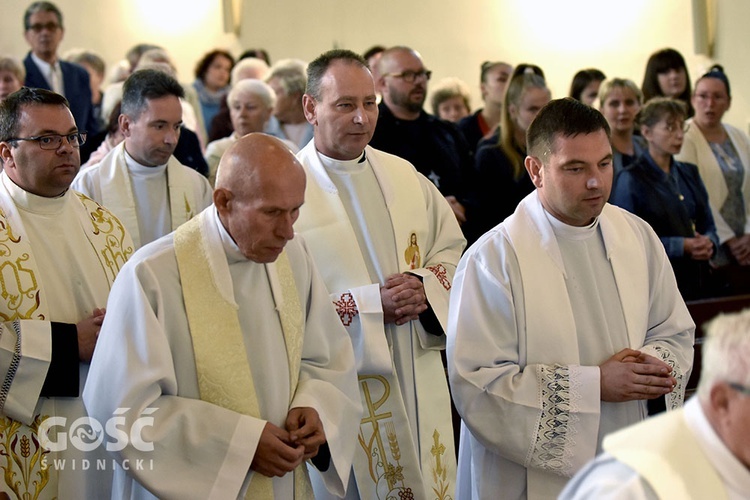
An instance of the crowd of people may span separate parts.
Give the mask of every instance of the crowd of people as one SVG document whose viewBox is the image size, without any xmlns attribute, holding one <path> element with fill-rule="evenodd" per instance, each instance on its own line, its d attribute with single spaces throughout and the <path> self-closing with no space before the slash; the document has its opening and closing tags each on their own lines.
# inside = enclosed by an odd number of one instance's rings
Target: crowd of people
<svg viewBox="0 0 750 500">
<path fill-rule="evenodd" d="M 697 396 L 681 410 L 693 364 L 694 324 L 684 301 L 750 292 L 750 136 L 721 121 L 731 102 L 729 78 L 719 64 L 691 84 L 684 58 L 671 48 L 649 57 L 642 85 L 589 68 L 574 73 L 569 97 L 553 99 L 542 68 L 530 63 L 482 62 L 479 77 L 483 106 L 472 113 L 468 85 L 452 77 L 432 87 L 431 114 L 425 108 L 432 71 L 416 48 L 375 46 L 362 55 L 343 49 L 327 51 L 308 63 L 294 58 L 273 62 L 262 48 L 235 55 L 217 47 L 196 61 L 194 82 L 181 85 L 166 47 L 136 44 L 107 80 L 104 61 L 92 50 L 57 53 L 64 34 L 63 13 L 51 2 L 38 1 L 25 11 L 26 58 L 0 57 L 0 316 L 0 457 L 0 498 L 458 498 L 598 498 L 615 491 L 641 498 L 668 498 L 671 492 L 740 496 L 750 490 L 747 423 L 750 418 L 750 371 L 742 357 L 750 348 L 748 312 L 720 318 L 712 326 Z M 695 458 L 707 472 L 698 478 L 688 463 Z"/>
</svg>

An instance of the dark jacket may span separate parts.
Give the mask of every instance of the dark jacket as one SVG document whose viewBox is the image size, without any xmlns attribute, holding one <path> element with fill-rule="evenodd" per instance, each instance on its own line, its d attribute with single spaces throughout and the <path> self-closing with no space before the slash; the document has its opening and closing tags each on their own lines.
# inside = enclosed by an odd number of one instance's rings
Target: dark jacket
<svg viewBox="0 0 750 500">
<path fill-rule="evenodd" d="M 91 137 L 99 131 L 99 124 L 94 112 L 88 72 L 79 65 L 60 60 L 64 89 L 74 119 L 79 130 L 87 132 Z M 24 60 L 26 76 L 24 85 L 28 87 L 40 88 L 51 90 L 49 83 L 32 59 L 30 51 Z"/>
</svg>

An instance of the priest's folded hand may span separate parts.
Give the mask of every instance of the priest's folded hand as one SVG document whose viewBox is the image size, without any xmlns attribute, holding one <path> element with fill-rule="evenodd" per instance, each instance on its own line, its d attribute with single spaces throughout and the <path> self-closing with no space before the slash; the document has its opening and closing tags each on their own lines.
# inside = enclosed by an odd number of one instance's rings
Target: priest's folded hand
<svg viewBox="0 0 750 500">
<path fill-rule="evenodd" d="M 78 339 L 79 357 L 80 361 L 87 363 L 91 361 L 100 329 L 104 319 L 105 313 L 105 309 L 96 308 L 90 316 L 76 324 L 77 334 Z"/>
<path fill-rule="evenodd" d="M 262 433 L 250 468 L 255 471 L 265 476 L 272 477 L 281 477 L 293 470 L 303 462 L 305 447 L 300 444 L 296 445 L 291 443 L 290 435 L 287 431 L 267 422 Z"/>
<path fill-rule="evenodd" d="M 633 400 L 654 399 L 671 392 L 676 384 L 675 378 L 670 375 L 672 368 L 661 360 L 632 349 L 624 349 L 608 359 L 600 366 L 601 380 L 601 400 L 611 402 L 620 402 Z"/>
<path fill-rule="evenodd" d="M 290 435 L 290 442 L 295 445 L 299 444 L 304 446 L 304 459 L 306 460 L 316 456 L 320 448 L 326 441 L 325 433 L 317 411 L 313 408 L 309 407 L 293 408 L 289 411 L 286 422 L 286 428 Z"/>
<path fill-rule="evenodd" d="M 418 319 L 419 315 L 427 309 L 426 296 L 422 282 L 416 275 L 402 273 L 389 276 L 380 291 L 385 324 L 394 323 L 400 325 Z"/>
</svg>

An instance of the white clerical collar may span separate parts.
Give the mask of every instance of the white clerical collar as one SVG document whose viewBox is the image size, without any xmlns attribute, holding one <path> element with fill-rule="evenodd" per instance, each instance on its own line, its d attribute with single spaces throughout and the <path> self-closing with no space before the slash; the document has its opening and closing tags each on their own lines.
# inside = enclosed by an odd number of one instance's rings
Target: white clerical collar
<svg viewBox="0 0 750 500">
<path fill-rule="evenodd" d="M 339 174 L 355 174 L 364 171 L 368 166 L 369 162 L 368 162 L 364 152 L 353 159 L 349 160 L 340 160 L 329 157 L 317 151 L 322 164 L 326 170 Z"/>
<path fill-rule="evenodd" d="M 581 240 L 588 239 L 596 233 L 599 223 L 599 218 L 597 217 L 590 225 L 581 227 L 569 225 L 561 221 L 544 209 L 544 213 L 551 225 L 556 236 L 571 240 Z"/>
<path fill-rule="evenodd" d="M 67 196 L 70 190 L 66 190 L 63 194 L 56 197 L 45 197 L 36 195 L 25 190 L 16 184 L 4 173 L 0 177 L 8 191 L 15 204 L 21 209 L 25 211 L 41 215 L 54 215 L 62 211 L 67 200 Z"/>
<path fill-rule="evenodd" d="M 213 220 L 217 227 L 221 243 L 227 257 L 228 264 L 232 264 L 245 261 L 252 262 L 244 256 L 235 242 L 224 226 L 219 217 L 218 212 L 215 206 L 212 204 L 210 208 Z"/>
<path fill-rule="evenodd" d="M 123 148 L 125 157 L 126 165 L 131 174 L 140 177 L 158 177 L 164 174 L 166 170 L 167 164 L 155 166 L 146 166 L 139 163 Z"/>
<path fill-rule="evenodd" d="M 706 417 L 698 397 L 694 396 L 684 404 L 684 415 L 687 426 L 690 428 L 709 462 L 713 465 L 715 469 L 729 489 L 740 494 L 750 492 L 750 472 L 734 455 L 726 446 L 717 434 Z"/>
</svg>

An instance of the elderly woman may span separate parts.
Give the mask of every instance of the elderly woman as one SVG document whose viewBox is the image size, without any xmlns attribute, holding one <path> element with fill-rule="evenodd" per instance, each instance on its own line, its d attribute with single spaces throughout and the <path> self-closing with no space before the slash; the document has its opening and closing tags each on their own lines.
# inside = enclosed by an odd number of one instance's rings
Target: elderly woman
<svg viewBox="0 0 750 500">
<path fill-rule="evenodd" d="M 623 168 L 631 163 L 647 149 L 646 141 L 640 136 L 634 135 L 635 121 L 642 104 L 642 93 L 635 83 L 626 79 L 616 78 L 603 82 L 599 90 L 600 110 L 611 128 L 611 141 L 613 152 L 614 175 L 615 179 Z"/>
<path fill-rule="evenodd" d="M 695 165 L 676 161 L 673 157 L 681 151 L 684 135 L 686 109 L 680 101 L 669 98 L 655 98 L 645 104 L 641 112 L 641 132 L 648 145 L 648 150 L 621 172 L 609 201 L 639 216 L 650 224 L 663 243 L 673 268 L 679 289 L 686 300 L 715 296 L 718 292 L 714 286 L 709 261 L 719 243 L 705 188 Z"/>
<path fill-rule="evenodd" d="M 209 166 L 209 182 L 214 185 L 220 160 L 225 151 L 238 139 L 247 134 L 255 132 L 263 132 L 264 127 L 270 118 L 274 108 L 276 99 L 275 93 L 269 85 L 259 80 L 251 79 L 245 79 L 236 83 L 229 92 L 227 99 L 230 111 L 230 117 L 235 131 L 229 136 L 209 143 L 206 150 L 206 160 Z M 295 144 L 290 141 L 282 140 L 295 154 L 298 150 Z"/>
<path fill-rule="evenodd" d="M 470 101 L 470 92 L 467 84 L 458 78 L 449 77 L 442 80 L 434 87 L 431 99 L 433 114 L 441 119 L 456 123 L 469 114 L 471 110 Z"/>
<path fill-rule="evenodd" d="M 9 95 L 22 87 L 25 77 L 25 70 L 22 64 L 16 59 L 11 57 L 0 56 L 0 103 Z"/>
</svg>

